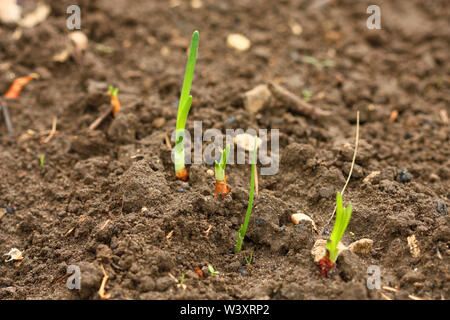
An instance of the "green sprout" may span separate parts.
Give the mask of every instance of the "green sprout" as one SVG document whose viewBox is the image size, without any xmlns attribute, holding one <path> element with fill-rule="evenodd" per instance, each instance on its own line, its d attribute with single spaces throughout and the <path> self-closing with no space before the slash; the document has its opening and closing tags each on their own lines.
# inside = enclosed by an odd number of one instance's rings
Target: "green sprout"
<svg viewBox="0 0 450 320">
<path fill-rule="evenodd" d="M 119 89 L 118 88 L 114 88 L 111 84 L 109 87 L 109 89 L 110 95 L 116 97 L 118 96 Z"/>
<path fill-rule="evenodd" d="M 185 278 L 185 274 L 182 274 L 180 280 L 180 285 L 184 285 L 183 284 Z"/>
<path fill-rule="evenodd" d="M 193 78 L 197 55 L 199 42 L 199 35 L 198 31 L 194 31 L 192 37 L 189 57 L 187 62 L 184 80 L 179 103 L 176 125 L 175 148 L 174 158 L 175 166 L 175 171 L 176 177 L 187 181 L 187 173 L 185 168 L 184 155 L 184 144 L 183 140 L 186 122 L 192 102 L 192 96 L 190 95 L 190 91 Z"/>
<path fill-rule="evenodd" d="M 247 257 L 244 253 L 244 258 L 246 262 L 248 268 L 249 266 L 250 268 L 251 263 L 252 265 L 253 255 L 253 251 L 247 259 Z"/>
<path fill-rule="evenodd" d="M 338 255 L 338 251 L 337 247 L 344 234 L 350 220 L 352 209 L 351 203 L 349 203 L 347 207 L 344 207 L 342 197 L 340 192 L 337 192 L 336 201 L 337 202 L 336 207 L 336 217 L 334 226 L 330 237 L 327 241 L 326 249 L 328 250 L 329 254 L 329 259 L 334 263 L 336 262 Z"/>
<path fill-rule="evenodd" d="M 251 163 L 251 184 L 250 189 L 249 200 L 245 219 L 238 232 L 237 242 L 235 248 L 235 253 L 239 253 L 241 251 L 243 242 L 246 232 L 250 218 L 253 206 L 254 192 L 255 182 L 256 160 L 257 141 L 257 137 L 255 137 L 255 147 L 253 151 L 253 155 Z"/>
<path fill-rule="evenodd" d="M 334 62 L 331 60 L 325 60 L 321 61 L 314 57 L 310 56 L 304 56 L 302 60 L 305 64 L 306 63 L 313 65 L 318 68 L 321 69 L 321 68 L 330 67 L 334 66 Z"/>
<path fill-rule="evenodd" d="M 219 272 L 215 270 L 213 266 L 210 264 L 208 264 L 208 268 L 212 276 L 218 275 L 219 273 Z"/>
<path fill-rule="evenodd" d="M 40 158 L 40 164 L 41 168 L 44 168 L 45 154 L 42 154 Z"/>
<path fill-rule="evenodd" d="M 228 156 L 230 152 L 230 146 L 231 145 L 227 144 L 226 149 L 222 152 L 222 156 L 221 157 L 220 162 L 215 161 L 215 178 L 217 181 L 221 181 L 225 180 L 225 170 L 228 157 Z"/>
<path fill-rule="evenodd" d="M 108 54 L 113 52 L 115 50 L 112 47 L 99 43 L 96 44 L 96 49 L 101 52 L 104 53 Z"/>
<path fill-rule="evenodd" d="M 309 102 L 311 97 L 313 96 L 311 95 L 313 95 L 311 90 L 305 89 L 302 92 L 303 99 L 305 102 Z"/>
</svg>

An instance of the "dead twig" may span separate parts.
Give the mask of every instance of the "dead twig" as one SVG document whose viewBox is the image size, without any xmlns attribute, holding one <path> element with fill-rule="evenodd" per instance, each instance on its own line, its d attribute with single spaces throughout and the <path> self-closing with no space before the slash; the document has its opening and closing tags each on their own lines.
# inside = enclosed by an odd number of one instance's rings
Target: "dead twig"
<svg viewBox="0 0 450 320">
<path fill-rule="evenodd" d="M 107 300 L 109 299 L 111 295 L 105 293 L 105 289 L 106 283 L 109 278 L 109 277 L 106 273 L 106 272 L 102 264 L 101 267 L 103 273 L 103 277 L 101 285 L 98 292 L 99 295 L 102 300 Z"/>
<path fill-rule="evenodd" d="M 53 119 L 52 128 L 49 135 L 46 138 L 41 141 L 42 144 L 48 143 L 52 138 L 55 134 L 56 132 L 57 122 L 57 118 L 56 115 Z"/>
<path fill-rule="evenodd" d="M 382 289 L 388 292 L 395 293 L 399 292 L 398 291 L 398 290 L 392 287 L 387 286 L 383 286 Z"/>
<path fill-rule="evenodd" d="M 89 126 L 89 131 L 92 131 L 96 129 L 111 113 L 112 115 L 112 109 L 110 108 L 102 114 Z"/>
<path fill-rule="evenodd" d="M 271 92 L 275 98 L 279 100 L 283 103 L 287 105 L 287 107 L 291 109 L 295 112 L 316 120 L 320 117 L 330 116 L 331 112 L 323 110 L 308 103 L 304 101 L 291 92 L 277 84 L 273 82 L 268 83 L 268 87 Z"/>
<path fill-rule="evenodd" d="M 397 118 L 399 114 L 398 110 L 393 110 L 391 113 L 389 118 L 389 122 L 395 122 L 395 121 Z"/>
<path fill-rule="evenodd" d="M 172 149 L 172 147 L 169 137 L 167 133 L 165 133 L 165 140 L 166 144 L 171 151 Z"/>
<path fill-rule="evenodd" d="M 9 135 L 13 135 L 14 133 L 14 131 L 11 119 L 9 113 L 8 108 L 6 102 L 1 99 L 0 100 L 0 108 L 2 111 L 3 116 L 7 130 Z"/>
<path fill-rule="evenodd" d="M 412 295 L 408 295 L 409 298 L 413 300 L 427 300 L 423 298 L 422 298 Z"/>
<path fill-rule="evenodd" d="M 342 190 L 341 191 L 341 195 L 343 195 L 348 184 L 350 180 L 353 170 L 356 158 L 358 148 L 359 140 L 359 111 L 357 111 L 357 123 L 356 130 L 355 143 L 355 147 L 352 161 L 349 173 L 345 184 Z M 336 213 L 336 206 L 335 206 L 332 214 L 327 222 L 323 228 L 321 234 L 323 235 L 325 231 L 326 228 L 329 224 L 333 218 L 335 213 Z"/>
<path fill-rule="evenodd" d="M 71 272 L 73 273 L 67 273 L 61 277 L 56 280 L 57 283 L 63 282 L 62 281 L 75 273 L 75 269 L 74 271 Z"/>
<path fill-rule="evenodd" d="M 386 300 L 392 300 L 390 297 L 381 292 L 380 291 L 380 295 Z"/>
</svg>

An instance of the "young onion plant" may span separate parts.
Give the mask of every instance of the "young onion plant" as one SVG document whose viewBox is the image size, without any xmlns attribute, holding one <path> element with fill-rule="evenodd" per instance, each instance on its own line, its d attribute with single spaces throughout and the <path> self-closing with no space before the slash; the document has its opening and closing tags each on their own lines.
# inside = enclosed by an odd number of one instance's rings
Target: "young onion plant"
<svg viewBox="0 0 450 320">
<path fill-rule="evenodd" d="M 246 215 L 244 223 L 240 228 L 238 232 L 237 241 L 235 248 L 235 253 L 239 253 L 241 251 L 243 242 L 249 222 L 253 206 L 254 193 L 255 185 L 256 160 L 257 142 L 257 137 L 255 137 L 255 141 L 251 164 L 251 181 L 249 199 Z"/>
<path fill-rule="evenodd" d="M 189 57 L 187 62 L 184 80 L 179 102 L 177 118 L 176 124 L 175 145 L 174 151 L 175 173 L 176 178 L 187 181 L 188 177 L 187 171 L 185 166 L 184 143 L 184 135 L 186 122 L 192 102 L 192 96 L 190 95 L 190 91 L 194 73 L 199 43 L 199 32 L 195 30 L 192 36 Z"/>
<path fill-rule="evenodd" d="M 340 192 L 337 192 L 336 201 L 336 217 L 334 226 L 330 237 L 327 241 L 326 250 L 326 254 L 318 263 L 321 270 L 322 275 L 326 276 L 331 269 L 335 267 L 337 258 L 339 253 L 338 245 L 344 234 L 350 220 L 352 212 L 352 207 L 350 202 L 347 207 L 344 207 L 342 197 Z"/>
<path fill-rule="evenodd" d="M 215 161 L 215 178 L 216 182 L 215 187 L 215 195 L 214 197 L 216 198 L 218 194 L 221 194 L 224 199 L 230 192 L 230 188 L 227 184 L 227 175 L 225 174 L 225 170 L 228 157 L 228 156 L 230 152 L 230 145 L 228 144 L 223 152 L 221 157 L 220 162 Z"/>
</svg>

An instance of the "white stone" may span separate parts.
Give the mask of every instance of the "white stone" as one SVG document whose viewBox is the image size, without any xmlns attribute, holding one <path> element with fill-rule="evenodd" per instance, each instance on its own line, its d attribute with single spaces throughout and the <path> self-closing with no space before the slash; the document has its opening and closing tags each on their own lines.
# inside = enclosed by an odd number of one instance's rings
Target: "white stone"
<svg viewBox="0 0 450 320">
<path fill-rule="evenodd" d="M 249 49 L 251 45 L 251 44 L 250 40 L 243 35 L 241 34 L 229 34 L 227 38 L 227 45 L 239 51 L 245 51 Z"/>
</svg>

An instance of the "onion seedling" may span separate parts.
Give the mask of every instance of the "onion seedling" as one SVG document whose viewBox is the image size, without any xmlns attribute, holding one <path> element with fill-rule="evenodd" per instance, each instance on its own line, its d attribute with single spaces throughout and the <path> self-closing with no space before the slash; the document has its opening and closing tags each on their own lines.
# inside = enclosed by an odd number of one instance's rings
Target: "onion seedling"
<svg viewBox="0 0 450 320">
<path fill-rule="evenodd" d="M 40 158 L 40 164 L 41 168 L 44 168 L 45 154 L 42 154 Z"/>
<path fill-rule="evenodd" d="M 187 181 L 188 177 L 187 171 L 185 167 L 184 156 L 184 135 L 187 117 L 192 103 L 192 96 L 190 95 L 190 91 L 193 78 L 197 55 L 199 42 L 199 32 L 195 30 L 192 36 L 189 57 L 187 62 L 184 80 L 179 102 L 176 126 L 174 158 L 175 166 L 175 174 L 176 178 Z"/>
<path fill-rule="evenodd" d="M 120 100 L 119 102 L 118 95 L 119 89 L 112 86 L 109 87 L 110 103 L 112 107 L 113 107 L 112 112 L 115 117 L 119 111 L 121 107 Z"/>
<path fill-rule="evenodd" d="M 118 97 L 118 95 L 119 89 L 112 86 L 109 87 L 110 104 L 112 108 L 107 110 L 102 114 L 89 126 L 89 130 L 94 130 L 112 113 L 114 117 L 117 115 L 121 107 L 120 101 Z"/>
<path fill-rule="evenodd" d="M 245 219 L 238 232 L 237 242 L 235 248 L 235 253 L 239 253 L 241 251 L 243 242 L 251 215 L 253 204 L 255 184 L 256 161 L 257 137 L 255 137 L 255 141 L 254 146 L 253 155 L 251 163 L 251 184 L 250 189 L 249 200 Z"/>
<path fill-rule="evenodd" d="M 14 81 L 6 93 L 5 96 L 6 99 L 18 99 L 21 92 L 24 86 L 34 79 L 38 79 L 40 77 L 38 73 L 34 73 L 29 74 L 29 75 L 15 79 Z"/>
<path fill-rule="evenodd" d="M 321 270 L 321 275 L 326 276 L 331 269 L 335 266 L 338 255 L 339 254 L 338 245 L 344 234 L 350 220 L 352 209 L 351 203 L 349 203 L 347 207 L 344 207 L 342 197 L 340 192 L 337 192 L 336 201 L 336 217 L 334 226 L 331 234 L 329 239 L 327 240 L 325 257 L 321 258 L 318 263 Z"/>
<path fill-rule="evenodd" d="M 228 144 L 223 152 L 221 157 L 220 162 L 215 161 L 215 178 L 216 182 L 215 187 L 215 194 L 214 198 L 216 198 L 218 194 L 221 194 L 224 199 L 230 192 L 230 188 L 227 184 L 227 175 L 225 174 L 225 170 L 228 157 L 228 156 L 230 152 L 230 145 Z"/>
<path fill-rule="evenodd" d="M 215 270 L 213 266 L 210 264 L 208 264 L 208 269 L 211 274 L 211 276 L 214 276 L 219 274 L 219 272 Z"/>
</svg>

